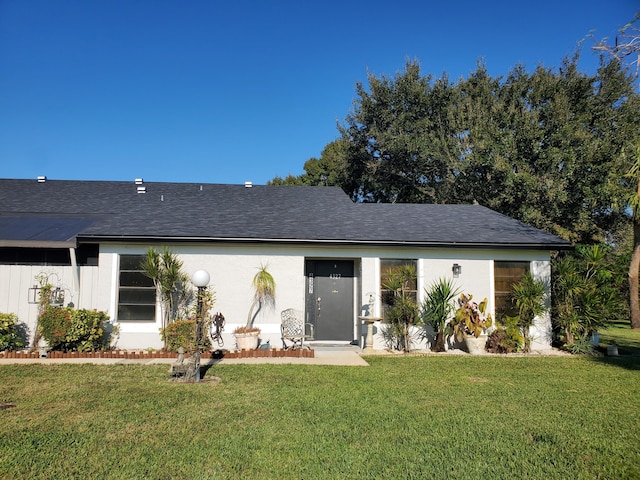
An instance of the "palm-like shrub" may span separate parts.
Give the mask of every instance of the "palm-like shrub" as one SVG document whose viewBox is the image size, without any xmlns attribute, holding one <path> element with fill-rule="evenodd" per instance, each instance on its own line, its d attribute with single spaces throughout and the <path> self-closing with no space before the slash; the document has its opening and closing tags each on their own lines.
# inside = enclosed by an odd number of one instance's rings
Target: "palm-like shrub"
<svg viewBox="0 0 640 480">
<path fill-rule="evenodd" d="M 573 254 L 563 256 L 553 262 L 552 301 L 552 316 L 556 333 L 567 349 L 571 350 L 574 343 L 588 340 L 594 332 L 610 324 L 612 320 L 620 318 L 620 303 L 613 277 L 612 268 L 608 256 L 608 248 L 600 245 L 591 245 L 587 246 L 578 246 Z"/>
<path fill-rule="evenodd" d="M 168 324 L 183 316 L 188 306 L 193 300 L 193 293 L 188 286 L 190 282 L 188 276 L 182 271 L 183 263 L 171 249 L 164 247 L 159 251 L 149 248 L 141 266 L 144 274 L 152 280 L 160 297 L 160 302 L 162 314 L 162 329 L 166 328 Z"/>
<path fill-rule="evenodd" d="M 423 323 L 431 327 L 436 335 L 435 341 L 432 350 L 438 352 L 445 351 L 445 328 L 447 323 L 452 317 L 455 307 L 454 299 L 459 293 L 459 289 L 455 287 L 452 280 L 441 278 L 432 284 L 425 291 L 425 299 L 420 310 L 420 316 Z"/>
<path fill-rule="evenodd" d="M 253 326 L 255 319 L 263 306 L 273 307 L 275 305 L 276 289 L 276 283 L 274 278 L 268 270 L 268 265 L 261 265 L 254 277 L 253 276 L 252 285 L 254 292 L 254 296 L 253 301 L 249 310 L 246 326 L 247 329 L 256 329 Z"/>
<path fill-rule="evenodd" d="M 386 293 L 385 300 L 388 306 L 385 311 L 385 322 L 387 326 L 385 336 L 393 348 L 406 352 L 410 351 L 412 342 L 411 327 L 417 324 L 419 319 L 419 308 L 414 295 L 413 285 L 416 277 L 416 270 L 414 265 L 402 265 L 390 269 L 387 274 L 382 286 Z"/>
<path fill-rule="evenodd" d="M 518 325 L 522 328 L 522 332 L 524 339 L 524 350 L 529 352 L 531 342 L 530 333 L 530 329 L 534 324 L 535 318 L 545 313 L 547 309 L 545 302 L 546 290 L 544 282 L 534 279 L 531 273 L 527 272 L 523 278 L 512 287 L 512 297 L 518 312 Z"/>
</svg>

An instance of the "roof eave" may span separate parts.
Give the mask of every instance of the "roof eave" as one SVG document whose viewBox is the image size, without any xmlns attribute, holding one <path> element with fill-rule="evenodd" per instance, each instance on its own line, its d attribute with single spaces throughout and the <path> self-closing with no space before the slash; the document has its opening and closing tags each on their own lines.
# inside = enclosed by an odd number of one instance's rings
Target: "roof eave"
<svg viewBox="0 0 640 480">
<path fill-rule="evenodd" d="M 49 249 L 60 248 L 74 248 L 78 245 L 75 239 L 71 240 L 65 241 L 48 241 L 26 240 L 0 240 L 0 247 L 27 248 L 45 248 Z"/>
<path fill-rule="evenodd" d="M 311 245 L 372 246 L 382 246 L 395 247 L 399 246 L 445 248 L 466 248 L 489 249 L 501 248 L 523 250 L 546 250 L 553 251 L 570 250 L 574 247 L 568 243 L 542 243 L 538 242 L 528 243 L 486 243 L 432 242 L 385 240 L 348 239 L 306 239 L 272 238 L 234 237 L 157 236 L 132 236 L 124 235 L 118 236 L 108 235 L 85 235 L 78 238 L 79 242 L 92 243 L 99 243 L 103 242 L 116 243 L 128 242 L 135 243 L 160 243 L 164 242 L 177 243 L 231 243 L 256 244 Z"/>
</svg>

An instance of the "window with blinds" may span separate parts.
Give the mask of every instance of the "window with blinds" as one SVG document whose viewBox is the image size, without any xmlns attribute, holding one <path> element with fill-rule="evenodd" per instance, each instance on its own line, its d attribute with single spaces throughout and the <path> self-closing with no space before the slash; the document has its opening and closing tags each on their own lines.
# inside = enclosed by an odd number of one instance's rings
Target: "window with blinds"
<svg viewBox="0 0 640 480">
<path fill-rule="evenodd" d="M 530 269 L 530 262 L 516 261 L 494 261 L 495 310 L 496 316 L 499 319 L 505 315 L 515 316 L 517 311 L 511 301 L 512 289 L 513 285 L 520 281 L 523 277 Z"/>
</svg>

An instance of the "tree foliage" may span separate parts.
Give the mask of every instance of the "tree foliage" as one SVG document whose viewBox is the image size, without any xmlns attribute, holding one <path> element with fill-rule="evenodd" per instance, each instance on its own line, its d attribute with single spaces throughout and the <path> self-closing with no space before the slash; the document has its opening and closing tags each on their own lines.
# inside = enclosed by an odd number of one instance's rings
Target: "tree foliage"
<svg viewBox="0 0 640 480">
<path fill-rule="evenodd" d="M 408 61 L 403 70 L 392 76 L 368 74 L 366 83 L 357 82 L 353 107 L 339 127 L 340 138 L 327 146 L 320 159 L 310 159 L 305 165 L 305 173 L 299 177 L 275 178 L 272 184 L 319 185 L 339 185 L 354 201 L 414 203 L 477 203 L 578 244 L 614 243 L 633 226 L 634 241 L 627 282 L 633 326 L 640 328 L 640 304 L 638 293 L 640 286 L 640 142 L 640 94 L 636 84 L 640 45 L 639 14 L 620 31 L 614 47 L 601 42 L 594 48 L 602 52 L 599 67 L 592 75 L 578 69 L 579 54 L 564 59 L 558 68 L 539 66 L 532 71 L 518 64 L 504 76 L 492 77 L 481 62 L 467 77 L 452 82 L 445 73 L 439 78 L 422 74 L 417 61 Z"/>
<path fill-rule="evenodd" d="M 492 78 L 482 64 L 466 79 L 453 84 L 445 74 L 439 79 L 421 75 L 418 62 L 408 62 L 404 71 L 391 78 L 368 75 L 369 89 L 358 83 L 354 108 L 340 127 L 343 141 L 349 146 L 344 187 L 354 200 L 378 202 L 463 203 L 477 202 L 510 216 L 575 242 L 601 241 L 626 218 L 622 190 L 628 185 L 620 181 L 629 166 L 620 155 L 631 134 L 640 124 L 636 107 L 638 103 L 631 80 L 616 62 L 603 63 L 595 75 L 579 73 L 576 56 L 565 60 L 557 71 L 540 66 L 531 74 L 518 65 L 505 77 Z"/>
<path fill-rule="evenodd" d="M 323 150 L 319 159 L 315 158 L 311 158 L 305 162 L 304 167 L 305 172 L 299 176 L 288 175 L 284 178 L 276 177 L 267 184 L 272 185 L 309 186 L 342 186 L 346 180 L 346 165 L 348 149 L 348 144 L 342 140 L 338 139 L 328 144 Z"/>
<path fill-rule="evenodd" d="M 597 73 L 589 75 L 580 72 L 577 55 L 566 59 L 557 70 L 540 66 L 530 73 L 520 64 L 503 77 L 491 77 L 482 63 L 465 79 L 452 83 L 446 74 L 439 78 L 423 76 L 416 61 L 407 62 L 404 71 L 391 76 L 368 74 L 368 86 L 358 82 L 353 108 L 339 128 L 342 137 L 326 146 L 320 159 L 312 158 L 305 163 L 305 173 L 298 177 L 275 178 L 270 184 L 285 185 L 339 185 L 356 201 L 414 203 L 479 203 L 507 215 L 577 243 L 590 243 L 608 240 L 613 232 L 628 220 L 625 208 L 633 180 L 623 178 L 633 165 L 630 156 L 621 155 L 640 127 L 640 100 L 633 88 L 633 79 L 617 61 L 602 61 Z"/>
<path fill-rule="evenodd" d="M 628 151 L 623 150 L 620 157 L 624 160 L 630 160 L 631 164 L 627 177 L 631 186 L 636 188 L 629 193 L 628 202 L 631 211 L 633 230 L 633 243 L 628 272 L 629 302 L 631 325 L 633 329 L 640 329 L 640 299 L 639 295 L 640 285 L 640 132 L 638 128 L 630 132 Z M 592 48 L 602 52 L 609 58 L 611 62 L 629 70 L 635 70 L 635 81 L 639 80 L 640 54 L 640 12 L 638 12 L 632 21 L 625 25 L 620 31 L 613 46 L 607 44 L 606 38 Z M 640 106 L 636 96 L 635 107 L 636 117 L 640 110 Z"/>
</svg>

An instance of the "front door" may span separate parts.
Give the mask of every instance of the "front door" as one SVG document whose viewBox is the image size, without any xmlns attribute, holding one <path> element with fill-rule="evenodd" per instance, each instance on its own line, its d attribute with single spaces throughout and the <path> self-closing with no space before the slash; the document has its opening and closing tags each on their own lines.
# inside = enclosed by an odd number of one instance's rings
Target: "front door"
<svg viewBox="0 0 640 480">
<path fill-rule="evenodd" d="M 305 265 L 306 285 L 306 321 L 314 325 L 314 339 L 326 341 L 352 341 L 354 334 L 353 304 L 354 284 L 353 280 L 354 272 L 354 261 L 342 260 L 307 260 Z"/>
</svg>

